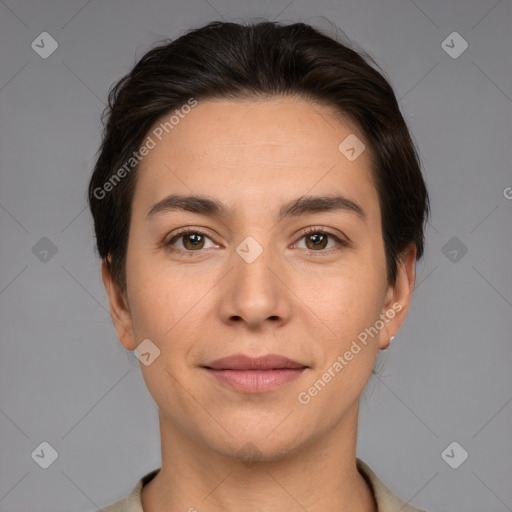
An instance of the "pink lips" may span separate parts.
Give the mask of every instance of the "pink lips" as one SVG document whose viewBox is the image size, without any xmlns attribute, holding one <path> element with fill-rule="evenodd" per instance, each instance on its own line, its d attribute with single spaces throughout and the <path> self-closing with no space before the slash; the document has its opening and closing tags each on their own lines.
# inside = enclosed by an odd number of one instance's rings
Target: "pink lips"
<svg viewBox="0 0 512 512">
<path fill-rule="evenodd" d="M 259 393 L 272 390 L 299 377 L 308 366 L 282 356 L 272 354 L 257 358 L 253 358 L 240 354 L 215 360 L 204 367 L 215 379 L 228 386 L 242 392 Z"/>
</svg>

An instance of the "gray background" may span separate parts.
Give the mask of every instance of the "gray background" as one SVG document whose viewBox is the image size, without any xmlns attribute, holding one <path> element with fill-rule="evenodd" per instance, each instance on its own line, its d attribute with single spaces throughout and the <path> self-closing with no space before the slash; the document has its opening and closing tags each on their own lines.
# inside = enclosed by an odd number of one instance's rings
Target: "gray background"
<svg viewBox="0 0 512 512">
<path fill-rule="evenodd" d="M 329 19 L 376 59 L 391 80 L 422 157 L 434 212 L 427 233 L 427 254 L 418 267 L 418 281 L 409 316 L 390 349 L 380 354 L 382 376 L 371 378 L 361 404 L 358 456 L 367 462 L 393 491 L 420 508 L 430 511 L 476 511 L 497 512 L 512 510 L 512 345 L 512 265 L 511 250 L 512 188 L 511 156 L 512 138 L 512 4 L 510 0 L 396 0 L 374 1 L 294 0 L 240 2 L 234 0 L 130 1 L 70 1 L 0 0 L 0 146 L 1 164 L 0 221 L 2 242 L 0 252 L 0 511 L 91 511 L 126 496 L 141 476 L 161 464 L 156 406 L 146 389 L 136 358 L 119 344 L 112 326 L 95 252 L 91 216 L 86 208 L 85 191 L 100 139 L 100 117 L 110 84 L 125 74 L 156 41 L 181 34 L 214 19 L 238 20 L 259 17 L 286 21 L 307 21 L 333 34 Z M 453 470 L 440 455 L 455 440 L 469 453 L 468 460 Z M 45 30 L 59 43 L 56 51 L 44 60 L 30 45 Z M 40 467 L 31 455 L 46 440 L 59 454 L 48 470 Z M 470 44 L 457 59 L 449 55 L 441 43 L 455 30 Z M 454 52 L 460 50 L 460 41 L 448 42 Z M 457 447 L 451 459 L 461 456 Z"/>
</svg>

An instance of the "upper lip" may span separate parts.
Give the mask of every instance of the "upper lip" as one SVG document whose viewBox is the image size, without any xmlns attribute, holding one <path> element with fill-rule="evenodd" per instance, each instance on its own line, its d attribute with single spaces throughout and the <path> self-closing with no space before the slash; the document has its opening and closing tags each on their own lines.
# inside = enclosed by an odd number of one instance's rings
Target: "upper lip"
<svg viewBox="0 0 512 512">
<path fill-rule="evenodd" d="M 301 368 L 305 368 L 308 366 L 280 355 L 272 354 L 254 358 L 241 354 L 234 354 L 211 362 L 203 367 L 216 370 L 261 370 L 280 369 Z"/>
</svg>

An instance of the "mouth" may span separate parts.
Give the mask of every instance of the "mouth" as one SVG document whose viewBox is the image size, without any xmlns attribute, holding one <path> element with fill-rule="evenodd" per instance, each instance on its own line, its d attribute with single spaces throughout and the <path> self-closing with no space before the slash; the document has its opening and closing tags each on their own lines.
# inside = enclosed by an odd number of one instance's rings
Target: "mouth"
<svg viewBox="0 0 512 512">
<path fill-rule="evenodd" d="M 254 358 L 241 354 L 236 354 L 213 361 L 203 367 L 214 370 L 239 370 L 243 371 L 258 370 L 270 370 L 293 369 L 307 368 L 308 366 L 283 356 L 272 354 Z"/>
<path fill-rule="evenodd" d="M 260 393 L 272 390 L 299 377 L 309 366 L 285 357 L 272 354 L 256 358 L 252 358 L 239 353 L 209 363 L 203 367 L 218 382 L 240 392 L 251 393 Z"/>
</svg>

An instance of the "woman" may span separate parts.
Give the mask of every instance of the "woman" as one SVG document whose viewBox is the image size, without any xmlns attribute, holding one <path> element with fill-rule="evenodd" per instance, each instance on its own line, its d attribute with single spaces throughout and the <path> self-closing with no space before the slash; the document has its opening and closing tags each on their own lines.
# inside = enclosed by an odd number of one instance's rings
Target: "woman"
<svg viewBox="0 0 512 512">
<path fill-rule="evenodd" d="M 89 187 L 89 198 L 111 315 L 122 346 L 137 353 L 147 388 L 158 406 L 163 465 L 141 478 L 128 497 L 102 510 L 110 512 L 231 511 L 349 510 L 353 512 L 418 511 L 393 494 L 356 454 L 359 399 L 372 372 L 378 351 L 386 349 L 406 316 L 415 280 L 415 263 L 423 253 L 424 226 L 428 213 L 428 196 L 415 148 L 388 81 L 367 62 L 369 58 L 301 23 L 288 25 L 266 22 L 250 25 L 215 22 L 150 50 L 112 90 L 103 142 Z"/>
</svg>

